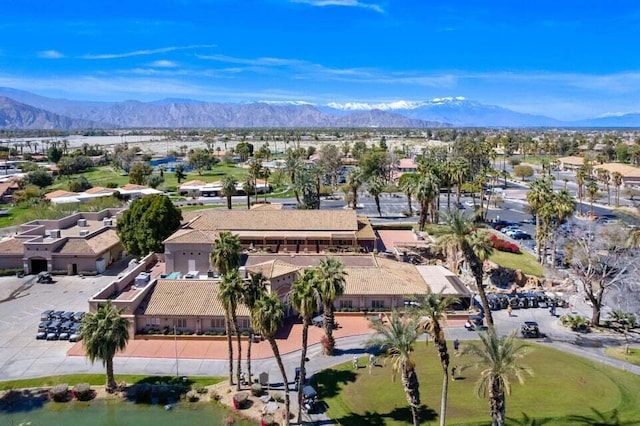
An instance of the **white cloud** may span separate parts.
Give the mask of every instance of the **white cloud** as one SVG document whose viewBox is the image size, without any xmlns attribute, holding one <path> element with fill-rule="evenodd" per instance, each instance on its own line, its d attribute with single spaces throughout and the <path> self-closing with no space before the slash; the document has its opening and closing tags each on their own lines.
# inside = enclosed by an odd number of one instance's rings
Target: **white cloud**
<svg viewBox="0 0 640 426">
<path fill-rule="evenodd" d="M 66 56 L 65 55 L 58 51 L 54 50 L 46 50 L 44 51 L 39 51 L 38 53 L 38 57 L 48 59 L 58 59 L 63 58 Z"/>
<path fill-rule="evenodd" d="M 116 59 L 129 57 L 150 55 L 181 50 L 188 50 L 200 48 L 211 48 L 217 46 L 209 43 L 208 45 L 199 45 L 177 46 L 172 46 L 154 49 L 148 49 L 119 53 L 95 54 L 87 54 L 80 57 L 83 59 L 93 59 L 91 60 L 99 59 Z"/>
<path fill-rule="evenodd" d="M 319 7 L 331 6 L 354 7 L 369 9 L 379 13 L 384 13 L 383 9 L 380 5 L 372 3 L 367 3 L 357 0 L 290 0 L 294 3 L 299 3 L 306 4 Z"/>
<path fill-rule="evenodd" d="M 151 67 L 164 68 L 174 68 L 178 66 L 176 62 L 168 60 L 157 60 L 149 64 Z"/>
</svg>

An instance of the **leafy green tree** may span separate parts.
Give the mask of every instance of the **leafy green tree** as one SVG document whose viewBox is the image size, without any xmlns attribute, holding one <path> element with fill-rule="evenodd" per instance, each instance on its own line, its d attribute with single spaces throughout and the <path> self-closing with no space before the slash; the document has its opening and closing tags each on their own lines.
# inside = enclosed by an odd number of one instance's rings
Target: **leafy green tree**
<svg viewBox="0 0 640 426">
<path fill-rule="evenodd" d="M 474 250 L 472 245 L 471 236 L 473 234 L 474 224 L 461 213 L 455 210 L 446 215 L 445 233 L 439 238 L 439 244 L 448 248 L 450 252 L 454 252 L 461 251 L 463 256 L 469 267 L 475 279 L 478 292 L 481 299 L 482 306 L 489 328 L 494 326 L 492 314 L 488 302 L 483 282 L 484 273 L 483 264 L 478 255 Z"/>
<path fill-rule="evenodd" d="M 506 395 L 511 394 L 511 383 L 513 376 L 523 385 L 525 373 L 533 376 L 533 371 L 529 368 L 520 364 L 520 360 L 526 355 L 526 345 L 519 344 L 514 332 L 504 337 L 499 337 L 495 329 L 491 328 L 486 332 L 480 333 L 480 344 L 474 342 L 467 345 L 463 351 L 463 355 L 472 355 L 479 359 L 465 368 L 472 366 L 480 369 L 480 375 L 476 387 L 476 392 L 479 397 L 488 397 L 491 417 L 493 426 L 504 426 L 506 418 Z"/>
<path fill-rule="evenodd" d="M 96 359 L 100 359 L 106 368 L 106 388 L 108 392 L 113 392 L 117 387 L 114 374 L 113 359 L 116 353 L 125 349 L 130 336 L 128 330 L 129 324 L 129 320 L 121 316 L 122 311 L 117 309 L 110 300 L 104 304 L 100 304 L 95 312 L 91 312 L 83 317 L 80 334 L 82 338 L 82 345 L 90 361 L 94 363 Z"/>
<path fill-rule="evenodd" d="M 244 280 L 242 301 L 251 313 L 255 308 L 256 303 L 266 292 L 266 281 L 264 277 L 261 273 L 254 273 L 256 274 L 251 274 L 249 280 Z M 251 337 L 248 342 L 247 351 L 247 369 L 249 382 L 252 383 L 251 352 L 253 340 Z M 251 317 L 251 329 L 256 331 L 257 327 L 253 322 Z"/>
<path fill-rule="evenodd" d="M 90 182 L 84 176 L 80 176 L 79 178 L 69 182 L 69 191 L 74 192 L 82 192 L 87 190 L 88 189 L 92 188 L 92 186 Z"/>
<path fill-rule="evenodd" d="M 228 209 L 232 209 L 232 198 L 236 193 L 237 180 L 232 175 L 227 175 L 222 178 L 221 184 L 222 182 L 221 194 L 226 197 L 227 201 L 227 205 Z"/>
<path fill-rule="evenodd" d="M 249 157 L 253 156 L 254 151 L 254 147 L 252 144 L 245 142 L 242 142 L 238 143 L 234 151 L 240 158 L 241 162 L 246 162 Z"/>
<path fill-rule="evenodd" d="M 420 175 L 415 183 L 414 191 L 416 198 L 420 205 L 419 229 L 423 230 L 427 221 L 427 216 L 430 212 L 432 221 L 436 219 L 436 209 L 434 204 L 439 196 L 439 181 L 436 175 L 430 172 Z"/>
<path fill-rule="evenodd" d="M 241 248 L 240 244 L 239 235 L 224 231 L 219 234 L 218 238 L 214 241 L 210 258 L 211 266 L 215 268 L 222 276 L 238 268 L 240 264 L 240 252 Z"/>
<path fill-rule="evenodd" d="M 186 178 L 186 174 L 184 171 L 184 167 L 182 164 L 178 164 L 175 168 L 175 174 L 177 181 L 178 184 L 180 184 L 182 180 L 183 180 Z"/>
<path fill-rule="evenodd" d="M 335 340 L 332 334 L 335 326 L 334 313 L 334 303 L 335 299 L 344 293 L 346 278 L 346 274 L 343 263 L 332 257 L 327 257 L 321 261 L 317 272 L 318 288 L 324 311 L 324 317 L 323 322 L 325 333 L 325 341 L 323 345 L 325 355 L 332 355 L 335 348 Z"/>
<path fill-rule="evenodd" d="M 148 186 L 155 189 L 159 186 L 163 184 L 165 180 L 164 179 L 161 175 L 150 175 L 147 180 L 147 182 Z"/>
<path fill-rule="evenodd" d="M 238 352 L 237 363 L 237 381 L 236 385 L 239 392 L 241 384 L 241 336 L 237 319 L 237 307 L 242 298 L 243 292 L 243 283 L 237 269 L 234 269 L 225 273 L 222 277 L 218 294 L 218 299 L 223 305 L 225 312 L 225 324 L 228 346 L 229 372 L 229 385 L 233 386 L 233 355 L 232 334 L 235 333 L 237 341 L 237 348 Z"/>
<path fill-rule="evenodd" d="M 285 412 L 284 421 L 286 426 L 289 426 L 290 422 L 289 416 L 290 412 L 290 399 L 288 381 L 285 370 L 275 337 L 275 334 L 282 325 L 284 321 L 284 307 L 282 302 L 275 293 L 269 293 L 257 300 L 255 307 L 251 312 L 252 322 L 257 328 L 257 329 L 269 342 L 278 366 L 280 370 L 284 385 L 285 391 Z"/>
<path fill-rule="evenodd" d="M 411 355 L 414 350 L 414 346 L 421 333 L 416 319 L 408 317 L 401 318 L 397 312 L 393 312 L 388 324 L 381 321 L 371 323 L 377 334 L 367 344 L 371 347 L 379 347 L 385 350 L 392 364 L 392 380 L 400 373 L 402 383 L 412 416 L 412 424 L 416 426 L 420 424 L 419 412 L 420 402 L 419 380 L 415 368 L 415 363 Z"/>
<path fill-rule="evenodd" d="M 47 151 L 47 158 L 50 162 L 54 163 L 58 163 L 58 161 L 62 158 L 63 154 L 63 153 L 62 149 L 61 149 L 56 146 L 51 146 Z"/>
<path fill-rule="evenodd" d="M 532 167 L 528 165 L 518 165 L 513 168 L 513 172 L 514 176 L 519 177 L 524 181 L 525 179 L 530 177 L 534 175 L 534 171 Z"/>
<path fill-rule="evenodd" d="M 300 277 L 293 283 L 289 297 L 290 302 L 292 307 L 297 311 L 303 322 L 302 339 L 302 349 L 300 363 L 300 371 L 297 385 L 298 389 L 302 389 L 306 375 L 305 364 L 307 354 L 308 342 L 308 331 L 314 312 L 318 311 L 321 305 L 321 301 L 318 289 L 317 275 L 315 269 L 305 269 Z M 298 392 L 298 417 L 300 423 L 301 421 L 301 413 L 303 402 L 303 392 Z"/>
<path fill-rule="evenodd" d="M 43 169 L 39 169 L 28 173 L 25 180 L 28 184 L 35 185 L 41 188 L 47 187 L 53 183 L 53 179 L 50 173 Z"/>
<path fill-rule="evenodd" d="M 197 170 L 200 176 L 204 170 L 210 170 L 213 165 L 217 162 L 217 159 L 211 155 L 208 151 L 199 148 L 192 150 L 189 154 L 189 163 L 193 168 Z"/>
<path fill-rule="evenodd" d="M 148 164 L 144 162 L 135 162 L 129 172 L 129 183 L 139 185 L 145 185 L 149 176 L 151 175 L 153 171 L 152 167 Z"/>
<path fill-rule="evenodd" d="M 442 296 L 441 294 L 431 293 L 424 297 L 419 299 L 421 308 L 419 312 L 421 316 L 419 321 L 420 327 L 432 337 L 437 350 L 440 362 L 444 373 L 442 387 L 440 414 L 440 426 L 446 425 L 446 409 L 448 396 L 449 368 L 450 358 L 443 326 L 446 324 L 446 310 L 457 301 L 455 298 Z"/>
<path fill-rule="evenodd" d="M 151 252 L 164 252 L 163 241 L 179 228 L 182 220 L 181 212 L 166 195 L 154 194 L 133 201 L 128 209 L 124 211 L 122 215 L 117 222 L 117 232 L 120 239 L 128 253 L 135 256 L 145 255 Z"/>
</svg>

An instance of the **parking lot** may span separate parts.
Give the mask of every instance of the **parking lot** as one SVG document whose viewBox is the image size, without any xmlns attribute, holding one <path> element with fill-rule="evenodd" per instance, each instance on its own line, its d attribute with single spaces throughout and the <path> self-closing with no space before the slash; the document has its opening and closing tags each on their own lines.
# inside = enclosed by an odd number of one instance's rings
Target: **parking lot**
<svg viewBox="0 0 640 426">
<path fill-rule="evenodd" d="M 66 276 L 54 277 L 55 282 L 51 284 L 40 284 L 36 282 L 36 276 L 32 275 L 21 278 L 13 277 L 0 277 L 0 378 L 5 379 L 18 378 L 38 360 L 38 369 L 47 368 L 47 359 L 52 359 L 50 375 L 54 373 L 57 364 L 52 361 L 63 357 L 73 344 L 67 341 L 58 341 L 36 340 L 36 336 L 41 313 L 48 309 L 68 311 L 87 311 L 89 298 L 101 288 L 114 279 L 113 272 L 108 275 L 82 278 L 77 276 Z"/>
</svg>

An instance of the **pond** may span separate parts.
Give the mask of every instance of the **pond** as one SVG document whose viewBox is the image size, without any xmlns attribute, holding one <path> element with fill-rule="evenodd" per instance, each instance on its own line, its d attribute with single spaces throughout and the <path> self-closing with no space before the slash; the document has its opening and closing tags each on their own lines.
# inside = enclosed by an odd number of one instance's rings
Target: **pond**
<svg viewBox="0 0 640 426">
<path fill-rule="evenodd" d="M 29 425 L 36 426 L 43 425 L 50 426 L 54 425 L 113 426 L 154 426 L 169 425 L 173 426 L 188 425 L 192 426 L 205 425 L 226 425 L 226 420 L 230 415 L 229 411 L 223 406 L 205 402 L 195 403 L 185 403 L 174 404 L 171 410 L 167 410 L 161 405 L 136 404 L 119 400 L 96 400 L 88 402 L 73 401 L 65 403 L 46 402 L 40 406 L 10 412 L 0 411 L 0 425 Z M 236 419 L 235 425 L 239 426 L 252 425 L 256 423 L 245 420 Z"/>
</svg>

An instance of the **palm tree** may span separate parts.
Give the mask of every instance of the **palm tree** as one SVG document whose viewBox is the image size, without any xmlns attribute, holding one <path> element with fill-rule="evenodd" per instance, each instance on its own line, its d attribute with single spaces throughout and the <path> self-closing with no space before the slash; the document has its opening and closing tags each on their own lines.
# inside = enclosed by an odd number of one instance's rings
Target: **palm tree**
<svg viewBox="0 0 640 426">
<path fill-rule="evenodd" d="M 607 170 L 603 169 L 597 169 L 597 176 L 599 181 L 604 184 L 607 191 L 608 200 L 607 204 L 610 205 L 610 188 L 611 176 Z"/>
<path fill-rule="evenodd" d="M 347 178 L 347 186 L 352 194 L 352 206 L 353 210 L 357 210 L 357 203 L 358 191 L 363 182 L 363 178 L 361 173 L 359 169 L 353 169 L 349 174 Z"/>
<path fill-rule="evenodd" d="M 399 187 L 407 197 L 409 215 L 413 216 L 412 204 L 411 199 L 415 187 L 415 183 L 418 179 L 418 175 L 414 173 L 404 173 L 399 179 Z"/>
<path fill-rule="evenodd" d="M 433 203 L 439 196 L 439 182 L 437 177 L 432 172 L 428 172 L 418 178 L 414 191 L 420 207 L 419 229 L 423 230 L 427 220 L 427 216 L 431 211 L 431 219 L 435 220 L 435 210 Z"/>
<path fill-rule="evenodd" d="M 414 426 L 420 424 L 419 413 L 420 401 L 419 382 L 415 368 L 415 364 L 411 356 L 414 349 L 414 345 L 421 333 L 418 326 L 417 320 L 413 318 L 400 318 L 397 312 L 393 312 L 388 324 L 381 321 L 371 323 L 377 333 L 367 344 L 371 347 L 379 347 L 384 350 L 392 363 L 392 379 L 395 380 L 396 374 L 400 374 L 402 382 L 411 413 Z"/>
<path fill-rule="evenodd" d="M 623 181 L 623 177 L 621 173 L 617 172 L 612 172 L 613 183 L 616 189 L 615 199 L 616 201 L 616 207 L 619 207 L 620 203 L 620 188 L 622 185 Z"/>
<path fill-rule="evenodd" d="M 546 179 L 536 179 L 531 183 L 530 188 L 526 195 L 528 203 L 533 211 L 535 212 L 536 222 L 536 240 L 537 248 L 536 246 L 537 261 L 542 262 L 542 246 L 543 240 L 540 225 L 541 227 L 540 214 L 542 207 L 550 201 L 549 198 L 552 193 L 551 183 Z"/>
<path fill-rule="evenodd" d="M 214 241 L 210 258 L 211 266 L 217 270 L 222 275 L 224 275 L 235 269 L 237 269 L 240 263 L 240 252 L 241 248 L 238 234 L 233 234 L 230 232 L 224 231 L 219 234 L 218 238 Z"/>
<path fill-rule="evenodd" d="M 227 201 L 227 205 L 228 209 L 232 209 L 232 196 L 236 195 L 236 187 L 238 182 L 232 175 L 227 175 L 222 178 L 221 184 L 222 182 L 221 194 L 226 197 Z"/>
<path fill-rule="evenodd" d="M 81 332 L 82 344 L 87 356 L 93 364 L 96 359 L 100 359 L 106 368 L 106 390 L 111 393 L 118 387 L 114 377 L 113 360 L 116 353 L 125 349 L 129 338 L 129 320 L 125 318 L 121 317 L 122 311 L 116 308 L 111 301 L 107 301 L 106 304 L 100 304 L 95 313 L 89 313 L 83 317 Z"/>
<path fill-rule="evenodd" d="M 243 302 L 251 313 L 255 307 L 256 301 L 262 297 L 266 292 L 266 281 L 264 277 L 261 273 L 250 274 L 250 279 L 244 281 L 242 300 Z M 251 354 L 253 336 L 250 336 L 247 347 L 247 365 L 248 379 L 249 383 L 252 383 Z M 252 321 L 251 326 L 253 330 L 257 329 L 256 325 Z"/>
<path fill-rule="evenodd" d="M 229 364 L 229 386 L 233 385 L 233 351 L 231 334 L 235 333 L 237 341 L 238 358 L 237 359 L 237 390 L 240 391 L 241 381 L 241 337 L 238 325 L 236 310 L 243 296 L 243 285 L 242 280 L 237 270 L 233 270 L 223 274 L 217 297 L 224 307 L 225 313 L 225 325 L 227 336 Z"/>
<path fill-rule="evenodd" d="M 587 168 L 584 164 L 577 170 L 576 175 L 576 183 L 578 187 L 578 197 L 580 204 L 580 214 L 583 214 L 582 207 L 582 201 L 584 197 L 584 189 L 586 180 L 589 176 Z"/>
<path fill-rule="evenodd" d="M 282 376 L 285 392 L 285 425 L 289 426 L 290 400 L 288 382 L 285 370 L 274 335 L 284 322 L 284 307 L 277 295 L 273 293 L 269 293 L 257 300 L 254 308 L 251 313 L 252 322 L 260 333 L 269 341 L 274 355 Z"/>
<path fill-rule="evenodd" d="M 492 418 L 492 426 L 504 426 L 506 417 L 506 403 L 505 394 L 509 395 L 511 391 L 511 379 L 515 376 L 521 384 L 524 383 L 524 374 L 534 375 L 532 370 L 520 364 L 519 360 L 526 354 L 526 345 L 518 344 L 514 332 L 504 337 L 499 337 L 494 329 L 490 328 L 487 332 L 480 333 L 480 344 L 470 342 L 462 353 L 475 356 L 479 359 L 471 365 L 482 369 L 476 387 L 478 397 L 489 397 L 490 414 Z"/>
<path fill-rule="evenodd" d="M 441 365 L 444 373 L 442 387 L 440 415 L 440 426 L 446 425 L 446 407 L 448 396 L 449 370 L 449 363 L 450 359 L 448 351 L 446 339 L 443 326 L 446 322 L 446 310 L 458 300 L 451 297 L 445 297 L 440 294 L 431 293 L 419 300 L 421 306 L 420 313 L 426 320 L 420 322 L 421 328 L 432 336 L 435 345 L 437 349 Z"/>
<path fill-rule="evenodd" d="M 446 216 L 446 231 L 440 238 L 440 243 L 452 248 L 456 251 L 461 251 L 465 260 L 469 267 L 475 279 L 483 310 L 486 317 L 488 326 L 492 328 L 494 324 L 492 315 L 484 288 L 483 279 L 484 274 L 483 263 L 473 248 L 470 237 L 473 233 L 474 226 L 472 222 L 466 218 L 458 211 L 455 210 Z M 490 252 L 489 247 L 482 250 Z"/>
<path fill-rule="evenodd" d="M 459 205 L 461 196 L 461 189 L 465 179 L 465 176 L 468 170 L 469 166 L 466 160 L 459 159 L 454 161 L 451 165 L 450 174 L 451 172 L 452 181 L 456 183 L 456 201 Z"/>
<path fill-rule="evenodd" d="M 368 187 L 368 191 L 371 196 L 374 197 L 378 214 L 381 218 L 380 195 L 383 191 L 385 186 L 384 182 L 381 177 L 375 176 L 370 179 Z"/>
<path fill-rule="evenodd" d="M 565 220 L 572 216 L 575 212 L 575 208 L 576 208 L 574 199 L 571 195 L 568 190 L 564 189 L 553 194 L 551 205 L 554 212 L 555 219 L 554 223 L 556 231 Z M 553 238 L 552 265 L 555 265 L 557 249 L 557 238 Z"/>
<path fill-rule="evenodd" d="M 317 276 L 314 269 L 306 269 L 298 279 L 294 282 L 289 294 L 289 298 L 291 305 L 299 314 L 303 321 L 302 340 L 302 348 L 298 381 L 297 385 L 298 393 L 298 417 L 300 423 L 301 421 L 301 414 L 303 399 L 302 389 L 306 375 L 305 365 L 308 343 L 308 329 L 314 312 L 318 311 L 321 305 L 320 297 L 318 290 Z"/>
<path fill-rule="evenodd" d="M 253 189 L 255 198 L 256 203 L 258 201 L 257 186 L 257 180 L 261 177 L 262 167 L 262 163 L 259 159 L 253 158 L 249 163 L 249 176 L 251 177 L 253 185 Z"/>
<path fill-rule="evenodd" d="M 242 189 L 246 196 L 247 200 L 247 209 L 251 209 L 251 194 L 254 190 L 254 185 L 252 177 L 248 175 L 245 179 L 242 186 Z"/>
<path fill-rule="evenodd" d="M 325 355 L 332 355 L 335 347 L 335 340 L 332 335 L 334 327 L 334 304 L 335 299 L 344 293 L 344 288 L 347 274 L 344 270 L 344 265 L 338 260 L 332 257 L 327 257 L 321 261 L 317 272 L 318 286 L 319 292 L 323 306 L 324 312 L 323 325 L 324 325 L 326 341 L 324 345 L 324 349 Z"/>
<path fill-rule="evenodd" d="M 590 203 L 590 216 L 594 216 L 593 209 L 593 204 L 597 198 L 598 196 L 598 191 L 599 189 L 597 184 L 594 180 L 590 180 L 587 185 L 586 188 L 587 193 Z"/>
<path fill-rule="evenodd" d="M 284 172 L 288 174 L 290 178 L 291 185 L 294 191 L 296 198 L 298 204 L 300 204 L 300 200 L 298 191 L 296 187 L 296 175 L 301 168 L 301 164 L 297 152 L 293 150 L 287 150 L 284 168 Z"/>
</svg>

